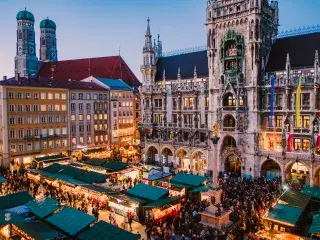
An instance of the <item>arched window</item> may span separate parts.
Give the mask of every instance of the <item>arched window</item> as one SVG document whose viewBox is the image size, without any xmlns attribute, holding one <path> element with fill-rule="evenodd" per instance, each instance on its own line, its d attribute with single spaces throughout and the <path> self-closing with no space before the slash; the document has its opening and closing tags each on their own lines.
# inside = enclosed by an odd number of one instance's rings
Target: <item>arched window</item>
<svg viewBox="0 0 320 240">
<path fill-rule="evenodd" d="M 233 116 L 232 115 L 229 115 L 225 116 L 223 123 L 223 127 L 226 128 L 234 128 L 235 126 L 235 120 Z"/>
<path fill-rule="evenodd" d="M 244 106 L 245 105 L 244 98 L 241 96 L 240 95 L 239 102 L 239 106 Z"/>
<path fill-rule="evenodd" d="M 235 107 L 236 105 L 236 99 L 232 93 L 227 93 L 224 98 L 223 105 L 226 106 L 230 106 Z"/>
</svg>

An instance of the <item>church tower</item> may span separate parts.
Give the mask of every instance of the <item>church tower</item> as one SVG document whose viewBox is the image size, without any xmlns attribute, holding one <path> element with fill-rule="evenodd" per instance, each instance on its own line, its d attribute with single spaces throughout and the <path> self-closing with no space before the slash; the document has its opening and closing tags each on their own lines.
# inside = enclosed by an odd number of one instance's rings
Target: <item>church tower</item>
<svg viewBox="0 0 320 240">
<path fill-rule="evenodd" d="M 17 42 L 16 46 L 15 69 L 15 73 L 19 73 L 21 77 L 34 76 L 38 73 L 38 60 L 36 54 L 36 50 L 34 24 L 35 20 L 33 14 L 25 9 L 25 10 L 19 12 L 16 17 L 17 21 Z"/>
<path fill-rule="evenodd" d="M 209 126 L 217 123 L 220 128 L 219 154 L 220 170 L 226 170 L 228 164 L 233 164 L 238 167 L 242 175 L 247 174 L 254 175 L 259 168 L 255 165 L 259 162 L 255 160 L 257 148 L 249 145 L 249 143 L 257 142 L 256 137 L 260 125 L 259 120 L 259 102 L 260 80 L 263 78 L 265 69 L 271 49 L 272 44 L 277 34 L 278 24 L 278 5 L 276 1 L 272 1 L 270 5 L 267 0 L 234 1 L 230 4 L 230 0 L 209 0 L 207 4 L 206 15 L 207 37 L 207 50 L 209 74 L 210 103 Z"/>
<path fill-rule="evenodd" d="M 152 101 L 151 97 L 152 89 L 152 85 L 154 84 L 156 71 L 156 50 L 152 43 L 152 37 L 150 29 L 150 20 L 148 17 L 147 22 L 147 28 L 145 36 L 145 42 L 142 53 L 143 59 L 143 64 L 141 65 L 142 83 L 143 92 L 148 94 L 145 94 L 143 99 L 141 99 L 142 103 L 142 114 L 143 122 L 151 122 L 152 120 Z"/>
<path fill-rule="evenodd" d="M 40 56 L 40 61 L 44 62 L 48 62 L 57 61 L 57 50 L 56 29 L 56 24 L 51 20 L 47 18 L 47 19 L 42 20 L 40 24 Z"/>
</svg>

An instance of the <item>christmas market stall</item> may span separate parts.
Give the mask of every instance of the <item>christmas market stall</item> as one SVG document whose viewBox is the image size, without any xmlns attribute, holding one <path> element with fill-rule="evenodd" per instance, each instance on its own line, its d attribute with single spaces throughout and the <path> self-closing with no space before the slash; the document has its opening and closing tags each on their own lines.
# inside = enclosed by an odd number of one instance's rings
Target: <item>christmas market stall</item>
<svg viewBox="0 0 320 240">
<path fill-rule="evenodd" d="M 99 148 L 94 148 L 82 151 L 83 156 L 82 158 L 83 160 L 98 159 L 103 159 L 107 158 L 111 156 L 111 151 L 109 151 L 104 147 L 97 147 Z"/>
<path fill-rule="evenodd" d="M 145 169 L 143 172 L 143 177 L 142 182 L 146 184 L 149 184 L 154 185 L 154 182 L 157 181 L 168 181 L 172 174 L 171 173 L 162 171 L 163 170 L 153 169 L 149 170 Z"/>
<path fill-rule="evenodd" d="M 157 187 L 141 183 L 130 189 L 125 193 L 129 196 L 144 200 L 148 203 L 142 204 L 143 212 L 140 211 L 141 215 L 139 220 L 143 222 L 146 216 L 150 216 L 156 221 L 164 220 L 170 215 L 176 215 L 180 209 L 179 197 L 169 197 L 169 190 L 164 188 Z"/>
<path fill-rule="evenodd" d="M 308 207 L 311 197 L 304 195 L 297 191 L 292 190 L 288 189 L 290 190 L 285 191 L 282 195 L 269 211 L 265 212 L 264 219 L 266 222 L 267 229 L 283 232 L 295 233 L 297 231 L 302 227 L 307 216 L 307 211 L 305 211 Z"/>
<path fill-rule="evenodd" d="M 104 221 L 100 221 L 98 222 L 88 229 L 87 229 L 78 235 L 77 238 L 81 240 L 97 240 L 101 239 L 128 240 L 138 240 L 139 236 L 136 234 L 127 231 L 108 223 Z"/>
<path fill-rule="evenodd" d="M 320 239 L 320 213 L 316 215 L 313 218 L 312 223 L 310 227 L 308 232 L 311 238 L 314 239 L 314 238 L 316 239 Z"/>
<path fill-rule="evenodd" d="M 59 153 L 59 154 L 43 156 L 40 156 L 36 157 L 32 163 L 33 167 L 36 168 L 43 168 L 48 166 L 54 163 L 58 163 L 57 162 L 61 164 L 69 164 L 70 162 L 70 157 L 65 154 Z"/>
<path fill-rule="evenodd" d="M 96 221 L 96 218 L 81 211 L 69 207 L 65 207 L 56 213 L 46 218 L 46 222 L 50 223 L 50 224 L 64 233 L 70 237 L 67 239 L 74 238 L 81 231 L 82 231 L 87 228 L 93 223 Z"/>
</svg>

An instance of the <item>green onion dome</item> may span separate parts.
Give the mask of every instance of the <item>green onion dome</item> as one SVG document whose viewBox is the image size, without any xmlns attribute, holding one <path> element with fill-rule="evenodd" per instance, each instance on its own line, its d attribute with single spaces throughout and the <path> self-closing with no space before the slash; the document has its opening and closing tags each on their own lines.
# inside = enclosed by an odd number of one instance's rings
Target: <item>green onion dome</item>
<svg viewBox="0 0 320 240">
<path fill-rule="evenodd" d="M 25 10 L 18 12 L 17 16 L 16 14 L 16 19 L 19 20 L 28 20 L 33 22 L 35 21 L 34 16 L 33 14 L 25 9 Z"/>
<path fill-rule="evenodd" d="M 40 23 L 40 28 L 50 28 L 56 30 L 56 24 L 51 20 L 47 18 L 47 19 L 42 20 Z"/>
</svg>

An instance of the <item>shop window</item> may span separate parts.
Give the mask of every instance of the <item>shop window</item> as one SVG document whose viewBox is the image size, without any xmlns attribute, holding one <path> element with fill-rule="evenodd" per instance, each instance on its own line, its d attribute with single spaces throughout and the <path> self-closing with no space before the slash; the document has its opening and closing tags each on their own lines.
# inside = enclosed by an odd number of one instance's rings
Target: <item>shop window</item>
<svg viewBox="0 0 320 240">
<path fill-rule="evenodd" d="M 275 123 L 277 128 L 282 128 L 282 122 L 283 116 L 281 115 L 276 115 L 275 118 Z"/>
</svg>

